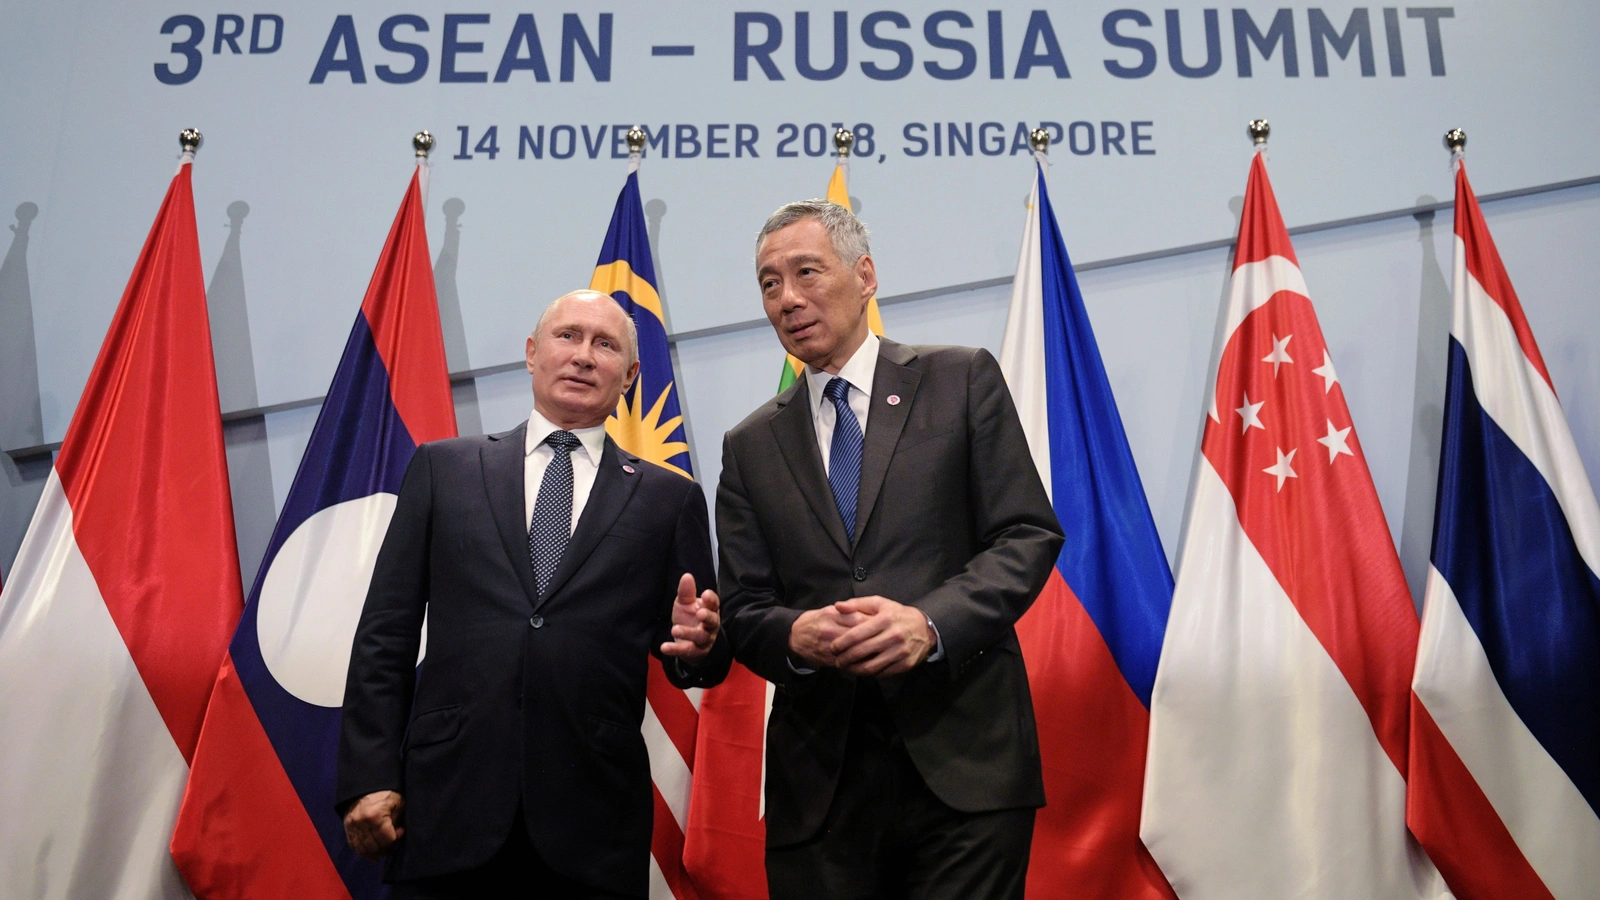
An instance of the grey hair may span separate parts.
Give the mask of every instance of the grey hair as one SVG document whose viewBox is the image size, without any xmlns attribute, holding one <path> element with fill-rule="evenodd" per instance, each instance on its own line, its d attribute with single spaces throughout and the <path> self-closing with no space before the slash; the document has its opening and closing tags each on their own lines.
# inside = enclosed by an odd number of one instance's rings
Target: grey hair
<svg viewBox="0 0 1600 900">
<path fill-rule="evenodd" d="M 629 366 L 639 361 L 639 342 L 636 324 L 631 314 L 609 293 L 591 290 L 581 290 L 567 293 L 550 302 L 545 308 L 536 323 L 531 336 L 537 344 L 550 314 L 559 301 L 575 295 L 592 294 L 603 296 L 615 303 L 622 310 L 626 326 L 626 331 L 629 342 Z"/>
<path fill-rule="evenodd" d="M 848 207 L 823 199 L 811 199 L 787 203 L 769 216 L 757 237 L 756 250 L 758 258 L 765 240 L 770 234 L 806 219 L 814 219 L 821 223 L 829 235 L 834 251 L 847 266 L 852 266 L 870 252 L 868 229 Z"/>
</svg>

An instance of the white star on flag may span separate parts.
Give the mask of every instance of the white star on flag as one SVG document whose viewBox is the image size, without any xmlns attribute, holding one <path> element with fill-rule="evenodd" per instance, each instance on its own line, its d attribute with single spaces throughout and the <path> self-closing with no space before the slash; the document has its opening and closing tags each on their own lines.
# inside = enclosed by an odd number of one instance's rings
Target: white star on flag
<svg viewBox="0 0 1600 900">
<path fill-rule="evenodd" d="M 1317 442 L 1327 447 L 1329 451 L 1329 461 L 1331 465 L 1339 454 L 1354 455 L 1347 445 L 1347 437 L 1353 428 L 1336 429 L 1330 420 L 1326 420 L 1328 432 L 1326 437 L 1317 439 Z"/>
<path fill-rule="evenodd" d="M 1324 350 L 1324 361 L 1323 365 L 1312 370 L 1313 373 L 1321 377 L 1325 380 L 1325 393 L 1331 390 L 1332 385 L 1339 382 L 1330 356 L 1325 348 Z"/>
<path fill-rule="evenodd" d="M 1246 393 L 1243 397 L 1243 406 L 1235 410 L 1243 419 L 1241 433 L 1245 433 L 1252 427 L 1265 429 L 1259 418 L 1258 414 L 1265 401 L 1251 404 Z"/>
<path fill-rule="evenodd" d="M 1290 450 L 1287 455 L 1278 447 L 1277 452 L 1278 460 L 1276 464 L 1263 470 L 1266 474 L 1274 475 L 1277 479 L 1277 489 L 1280 493 L 1286 478 L 1298 478 L 1297 474 L 1291 467 L 1292 460 L 1297 451 L 1297 448 Z"/>
<path fill-rule="evenodd" d="M 1274 377 L 1276 378 L 1281 364 L 1294 362 L 1287 353 L 1286 348 L 1293 335 L 1287 335 L 1280 340 L 1274 333 L 1273 338 L 1273 349 L 1268 355 L 1262 358 L 1261 362 L 1272 362 L 1274 370 Z"/>
</svg>

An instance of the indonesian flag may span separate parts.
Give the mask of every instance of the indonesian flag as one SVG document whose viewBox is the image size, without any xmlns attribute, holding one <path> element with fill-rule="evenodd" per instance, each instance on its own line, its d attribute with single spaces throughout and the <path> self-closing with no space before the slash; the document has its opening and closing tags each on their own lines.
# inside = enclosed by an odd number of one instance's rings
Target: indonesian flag
<svg viewBox="0 0 1600 900">
<path fill-rule="evenodd" d="M 1174 586 L 1085 308 L 1048 195 L 1044 155 L 1040 161 L 1029 202 L 1022 246 L 1000 359 L 1038 470 L 1068 536 L 1044 590 L 1017 625 L 1035 710 L 1048 804 L 1036 816 L 1027 887 L 1030 898 L 1165 898 L 1173 893 L 1138 837 L 1150 693 Z"/>
<path fill-rule="evenodd" d="M 191 185 L 192 154 L 186 153 L 140 253 L 0 600 L 0 859 L 0 895 L 9 898 L 181 898 L 189 895 L 166 849 L 214 679 L 242 605 L 237 552 Z"/>
<path fill-rule="evenodd" d="M 1459 898 L 1592 898 L 1600 888 L 1600 612 L 1600 511 L 1538 347 L 1462 167 L 1456 174 L 1454 300 L 1434 536 L 1411 705 L 1409 824 Z"/>
<path fill-rule="evenodd" d="M 1407 834 L 1405 816 L 1409 687 L 1419 624 L 1337 375 L 1270 186 L 1261 154 L 1252 161 L 1226 311 L 1225 338 L 1203 440 L 1173 601 L 1154 685 L 1141 836 L 1178 895 L 1185 898 L 1388 898 L 1444 896 L 1437 873 Z"/>
<path fill-rule="evenodd" d="M 346 678 L 355 634 L 371 578 L 407 466 L 421 443 L 456 436 L 456 426 L 423 213 L 426 165 L 419 162 L 397 212 L 216 682 L 171 849 L 188 884 L 202 900 L 273 898 L 336 900 L 386 897 L 381 865 L 360 859 L 346 843 L 341 819 L 336 813 L 336 756 Z"/>
</svg>

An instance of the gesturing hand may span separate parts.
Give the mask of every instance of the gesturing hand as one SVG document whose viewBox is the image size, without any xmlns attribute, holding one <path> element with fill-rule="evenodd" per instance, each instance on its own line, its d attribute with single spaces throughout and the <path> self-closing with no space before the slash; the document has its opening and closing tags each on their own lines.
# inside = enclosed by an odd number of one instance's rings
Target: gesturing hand
<svg viewBox="0 0 1600 900">
<path fill-rule="evenodd" d="M 705 657 L 713 646 L 720 628 L 720 603 L 716 593 L 708 589 L 696 597 L 695 592 L 696 584 L 693 574 L 685 573 L 680 580 L 671 616 L 673 641 L 663 643 L 660 648 L 663 655 L 692 661 Z"/>
<path fill-rule="evenodd" d="M 919 609 L 875 595 L 838 602 L 833 607 L 841 617 L 851 617 L 852 625 L 844 633 L 833 638 L 828 648 L 833 658 L 833 665 L 850 674 L 863 677 L 874 677 L 904 673 L 921 663 L 932 653 L 936 645 L 935 633 L 927 617 Z"/>
<path fill-rule="evenodd" d="M 405 803 L 400 793 L 385 790 L 363 795 L 347 812 L 343 821 L 347 842 L 362 857 L 370 861 L 377 861 L 391 850 L 396 841 L 404 834 L 404 829 L 398 824 Z"/>
</svg>

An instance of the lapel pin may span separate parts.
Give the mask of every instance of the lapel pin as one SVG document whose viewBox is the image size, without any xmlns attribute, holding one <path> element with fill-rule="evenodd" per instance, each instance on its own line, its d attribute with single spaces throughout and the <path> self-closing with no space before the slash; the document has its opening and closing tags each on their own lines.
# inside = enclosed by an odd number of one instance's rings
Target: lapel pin
<svg viewBox="0 0 1600 900">
<path fill-rule="evenodd" d="M 636 470 L 633 466 L 625 464 L 622 468 L 625 473 L 630 474 L 635 474 Z"/>
<path fill-rule="evenodd" d="M 890 394 L 886 399 L 887 404 L 891 406 L 898 405 L 901 401 L 900 395 L 894 394 Z"/>
</svg>

